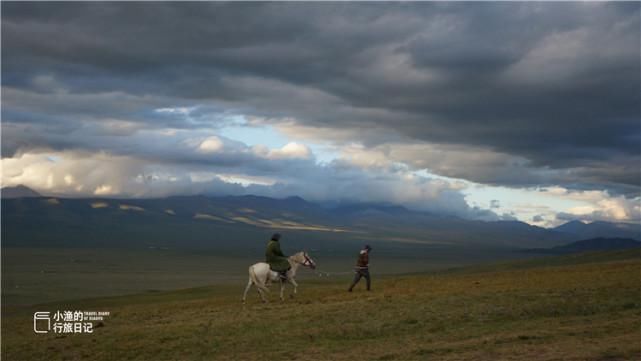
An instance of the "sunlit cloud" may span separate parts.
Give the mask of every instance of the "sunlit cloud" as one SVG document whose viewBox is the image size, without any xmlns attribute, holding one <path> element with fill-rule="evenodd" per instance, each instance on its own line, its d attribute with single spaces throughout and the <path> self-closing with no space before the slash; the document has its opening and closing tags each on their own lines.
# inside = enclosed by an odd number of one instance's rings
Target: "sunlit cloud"
<svg viewBox="0 0 641 361">
<path fill-rule="evenodd" d="M 253 147 L 254 152 L 258 155 L 270 159 L 284 159 L 288 158 L 293 159 L 310 159 L 313 155 L 309 147 L 303 144 L 298 143 L 294 142 L 290 142 L 285 145 L 281 148 L 277 149 L 269 149 L 263 146 L 257 146 Z"/>
<path fill-rule="evenodd" d="M 210 136 L 200 143 L 198 150 L 204 153 L 214 153 L 222 150 L 224 146 L 223 142 L 218 137 L 214 136 Z"/>
</svg>

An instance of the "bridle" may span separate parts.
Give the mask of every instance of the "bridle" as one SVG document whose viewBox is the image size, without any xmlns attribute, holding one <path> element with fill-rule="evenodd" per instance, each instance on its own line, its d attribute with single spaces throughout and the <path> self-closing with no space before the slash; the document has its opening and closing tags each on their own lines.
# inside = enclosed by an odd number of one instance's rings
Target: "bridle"
<svg viewBox="0 0 641 361">
<path fill-rule="evenodd" d="M 313 261 L 309 258 L 305 252 L 303 252 L 304 262 L 294 261 L 306 267 L 308 267 L 314 269 L 315 267 L 315 265 Z"/>
</svg>

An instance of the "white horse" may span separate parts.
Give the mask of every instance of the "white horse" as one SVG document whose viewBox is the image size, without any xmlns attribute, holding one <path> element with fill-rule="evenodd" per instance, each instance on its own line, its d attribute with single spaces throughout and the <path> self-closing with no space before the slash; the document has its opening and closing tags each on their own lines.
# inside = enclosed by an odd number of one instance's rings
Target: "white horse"
<svg viewBox="0 0 641 361">
<path fill-rule="evenodd" d="M 314 269 L 315 269 L 316 265 L 306 252 L 301 251 L 287 258 L 291 267 L 287 272 L 287 280 L 283 281 L 277 272 L 271 270 L 268 263 L 260 262 L 249 267 L 249 280 L 244 292 L 242 300 L 245 304 L 246 296 L 252 285 L 255 285 L 263 302 L 267 302 L 263 292 L 269 292 L 268 285 L 272 282 L 280 282 L 280 298 L 282 302 L 284 299 L 284 287 L 286 282 L 291 283 L 294 287 L 292 295 L 296 294 L 298 285 L 294 278 L 300 265 Z"/>
</svg>

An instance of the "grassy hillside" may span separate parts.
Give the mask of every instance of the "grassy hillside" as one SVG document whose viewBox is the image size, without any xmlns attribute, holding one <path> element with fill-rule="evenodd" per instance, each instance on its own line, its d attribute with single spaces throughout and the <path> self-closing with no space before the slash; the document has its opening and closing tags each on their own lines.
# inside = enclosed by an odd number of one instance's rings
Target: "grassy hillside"
<svg viewBox="0 0 641 361">
<path fill-rule="evenodd" d="M 346 293 L 347 279 L 307 280 L 301 286 L 299 296 L 280 303 L 272 293 L 270 304 L 260 304 L 255 294 L 244 307 L 239 301 L 243 285 L 223 285 L 168 292 L 155 292 L 131 296 L 72 301 L 28 307 L 4 307 L 2 321 L 2 355 L 4 360 L 47 360 L 66 359 L 119 360 L 232 359 L 255 360 L 497 360 L 628 360 L 641 358 L 641 308 L 639 275 L 640 265 L 638 251 L 573 256 L 569 266 L 560 258 L 505 264 L 495 269 L 489 267 L 473 268 L 446 273 L 374 278 L 374 291 L 368 293 L 359 288 L 353 293 Z M 94 333 L 63 336 L 53 334 L 35 335 L 32 330 L 33 311 L 82 310 L 111 311 L 111 316 Z"/>
</svg>

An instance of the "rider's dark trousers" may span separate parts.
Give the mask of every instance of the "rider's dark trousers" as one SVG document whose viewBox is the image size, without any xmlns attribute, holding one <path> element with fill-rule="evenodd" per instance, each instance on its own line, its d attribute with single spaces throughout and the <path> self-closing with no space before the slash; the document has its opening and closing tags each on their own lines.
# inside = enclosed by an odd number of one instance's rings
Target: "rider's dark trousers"
<svg viewBox="0 0 641 361">
<path fill-rule="evenodd" d="M 361 277 L 365 277 L 367 290 L 370 290 L 371 285 L 371 281 L 369 271 L 368 269 L 356 269 L 355 271 L 355 275 L 352 283 L 349 288 L 349 290 L 352 290 L 355 285 L 360 281 Z"/>
</svg>

